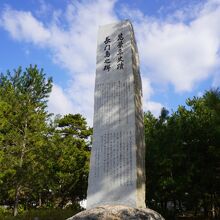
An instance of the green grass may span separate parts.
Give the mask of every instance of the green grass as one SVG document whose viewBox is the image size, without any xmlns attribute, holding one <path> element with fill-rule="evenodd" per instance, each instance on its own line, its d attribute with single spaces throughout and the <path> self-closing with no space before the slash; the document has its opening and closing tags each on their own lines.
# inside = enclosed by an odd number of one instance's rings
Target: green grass
<svg viewBox="0 0 220 220">
<path fill-rule="evenodd" d="M 0 220 L 64 220 L 72 216 L 77 213 L 77 211 L 69 209 L 40 209 L 36 210 L 31 210 L 15 217 L 9 215 L 4 214 L 0 214 Z"/>
</svg>

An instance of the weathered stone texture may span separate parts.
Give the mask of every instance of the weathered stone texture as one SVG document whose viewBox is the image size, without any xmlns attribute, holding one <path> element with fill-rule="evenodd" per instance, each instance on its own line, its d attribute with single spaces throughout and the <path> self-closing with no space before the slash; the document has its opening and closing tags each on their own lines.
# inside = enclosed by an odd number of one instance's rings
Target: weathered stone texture
<svg viewBox="0 0 220 220">
<path fill-rule="evenodd" d="M 93 132 L 93 144 L 90 164 L 89 185 L 88 190 L 87 205 L 88 209 L 100 205 L 105 205 L 109 204 L 116 205 L 127 205 L 132 207 L 145 208 L 145 157 L 144 130 L 142 106 L 142 92 L 139 68 L 139 61 L 137 49 L 132 26 L 128 20 L 121 22 L 100 27 L 98 35 L 97 58 L 97 63 L 95 87 L 94 121 Z"/>
<path fill-rule="evenodd" d="M 104 205 L 106 206 L 102 206 L 91 209 L 81 212 L 74 216 L 66 220 L 164 220 L 164 219 L 161 215 L 154 211 L 150 209 L 146 208 L 135 208 L 124 206 L 116 206 Z"/>
</svg>

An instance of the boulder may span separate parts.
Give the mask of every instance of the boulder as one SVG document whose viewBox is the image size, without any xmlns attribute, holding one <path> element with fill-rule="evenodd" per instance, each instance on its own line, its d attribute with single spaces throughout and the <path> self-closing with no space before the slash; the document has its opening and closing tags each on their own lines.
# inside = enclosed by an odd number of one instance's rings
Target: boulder
<svg viewBox="0 0 220 220">
<path fill-rule="evenodd" d="M 86 210 L 79 213 L 67 219 L 68 220 L 165 220 L 160 214 L 150 209 L 146 208 L 136 208 L 120 205 L 105 205 L 101 206 Z"/>
</svg>

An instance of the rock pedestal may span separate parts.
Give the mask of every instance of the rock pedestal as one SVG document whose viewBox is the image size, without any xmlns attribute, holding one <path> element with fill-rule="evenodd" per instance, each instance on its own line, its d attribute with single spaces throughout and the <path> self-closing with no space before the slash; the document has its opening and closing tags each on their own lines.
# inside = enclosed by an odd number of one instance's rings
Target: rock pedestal
<svg viewBox="0 0 220 220">
<path fill-rule="evenodd" d="M 79 213 L 72 217 L 66 220 L 164 220 L 164 219 L 161 215 L 154 211 L 150 209 L 146 208 L 134 208 L 126 206 L 118 206 L 104 205 L 106 206 L 101 206 L 84 211 Z"/>
</svg>

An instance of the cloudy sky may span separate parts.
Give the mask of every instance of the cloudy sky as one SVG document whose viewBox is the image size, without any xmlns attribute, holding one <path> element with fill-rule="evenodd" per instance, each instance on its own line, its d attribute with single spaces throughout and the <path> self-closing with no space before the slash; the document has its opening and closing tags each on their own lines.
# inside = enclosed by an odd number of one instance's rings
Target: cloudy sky
<svg viewBox="0 0 220 220">
<path fill-rule="evenodd" d="M 87 118 L 92 125 L 96 53 L 97 32 L 98 26 L 127 19 L 133 23 L 139 51 L 144 97 L 144 111 L 149 110 L 157 116 L 160 110 L 164 105 L 170 112 L 175 111 L 178 105 L 184 104 L 186 97 L 201 96 L 205 90 L 215 87 L 220 86 L 220 0 L 86 0 L 27 0 L 0 0 L 0 72 L 4 73 L 19 66 L 26 67 L 30 64 L 37 64 L 39 68 L 43 68 L 46 74 L 53 77 L 54 83 L 53 90 L 49 102 L 49 111 L 57 114 L 80 113 Z"/>
</svg>

